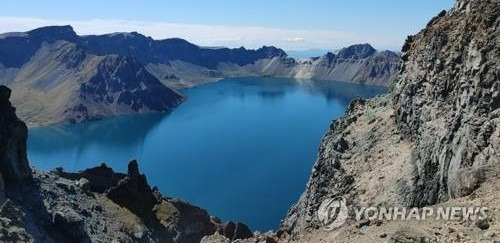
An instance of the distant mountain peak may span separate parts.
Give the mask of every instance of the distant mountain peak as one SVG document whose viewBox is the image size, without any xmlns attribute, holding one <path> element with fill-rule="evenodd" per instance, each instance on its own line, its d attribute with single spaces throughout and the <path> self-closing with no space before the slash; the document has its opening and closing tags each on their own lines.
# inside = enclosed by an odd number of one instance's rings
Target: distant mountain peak
<svg viewBox="0 0 500 243">
<path fill-rule="evenodd" d="M 34 37 L 41 37 L 45 39 L 56 40 L 60 39 L 69 40 L 73 40 L 77 38 L 77 35 L 72 26 L 68 25 L 63 25 L 65 26 L 48 26 L 35 29 L 28 32 L 29 36 Z"/>
<path fill-rule="evenodd" d="M 330 59 L 332 59 L 336 57 L 336 55 L 335 54 L 331 52 L 327 52 L 325 56 Z"/>
<path fill-rule="evenodd" d="M 283 50 L 274 46 L 263 46 L 256 51 L 260 52 L 258 51 L 264 52 L 266 53 L 268 58 L 273 57 L 284 57 L 288 56 L 286 52 Z"/>
<path fill-rule="evenodd" d="M 63 26 L 50 26 L 38 28 L 24 33 L 7 33 L 0 36 L 1 41 L 0 44 L 0 63 L 6 67 L 14 67 L 18 68 L 30 60 L 30 59 L 41 46 L 43 42 L 47 42 L 52 43 L 61 40 L 72 42 L 76 42 L 79 37 L 74 31 L 72 27 L 68 25 Z"/>
<path fill-rule="evenodd" d="M 376 49 L 371 46 L 370 44 L 366 43 L 364 44 L 358 44 L 354 45 L 344 48 L 339 51 L 337 56 L 341 58 L 347 59 L 352 58 L 359 59 L 368 57 L 376 53 Z"/>
</svg>

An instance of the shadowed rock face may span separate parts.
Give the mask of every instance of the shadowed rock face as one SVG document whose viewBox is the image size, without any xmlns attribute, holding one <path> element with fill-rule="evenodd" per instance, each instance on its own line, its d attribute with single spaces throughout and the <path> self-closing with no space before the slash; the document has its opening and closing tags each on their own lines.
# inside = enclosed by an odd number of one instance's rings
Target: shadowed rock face
<svg viewBox="0 0 500 243">
<path fill-rule="evenodd" d="M 254 235 L 250 230 L 245 224 L 241 223 L 227 222 L 229 223 L 224 224 L 220 229 L 218 234 L 223 235 L 230 240 L 233 241 L 240 239 L 247 239 L 253 237 Z"/>
<path fill-rule="evenodd" d="M 16 117 L 15 108 L 12 107 L 9 100 L 11 93 L 10 89 L 0 84 L 0 173 L 1 177 L 8 182 L 13 182 L 27 179 L 31 177 L 31 170 L 28 163 L 26 152 L 27 128 L 25 124 Z"/>
<path fill-rule="evenodd" d="M 16 117 L 15 110 L 9 100 L 11 94 L 11 90 L 0 84 L 0 242 L 26 242 L 32 240 L 31 236 L 26 232 L 24 219 L 22 211 L 10 200 L 10 188 L 19 184 L 27 183 L 31 182 L 32 177 L 31 170 L 28 163 L 26 152 L 27 126 Z"/>
<path fill-rule="evenodd" d="M 72 122 L 90 120 L 111 115 L 93 107 L 102 107 L 102 109 L 111 109 L 116 114 L 131 114 L 152 111 L 167 111 L 180 103 L 184 99 L 181 95 L 163 85 L 140 64 L 136 59 L 129 57 L 122 57 L 113 55 L 107 56 L 97 65 L 96 73 L 88 81 L 81 84 L 79 91 L 79 97 L 80 103 L 67 110 L 66 120 Z"/>
<path fill-rule="evenodd" d="M 500 19 L 500 1 L 459 0 L 451 11 L 441 13 L 430 22 L 424 30 L 414 36 L 410 36 L 403 48 L 401 72 L 396 79 L 391 94 L 369 100 L 356 100 L 351 103 L 344 117 L 335 120 L 323 139 L 310 180 L 298 203 L 291 208 L 281 227 L 283 236 L 291 235 L 296 238 L 322 226 L 316 215 L 319 207 L 323 200 L 340 196 L 345 197 L 349 205 L 358 206 L 388 205 L 393 206 L 419 206 L 432 205 L 468 195 L 487 182 L 497 186 L 500 170 L 500 87 L 498 65 L 500 51 L 498 42 Z"/>
<path fill-rule="evenodd" d="M 127 208 L 135 214 L 149 221 L 151 221 L 154 217 L 152 209 L 159 201 L 154 195 L 148 184 L 145 176 L 139 173 L 137 161 L 131 161 L 128 166 L 128 173 L 126 177 L 119 181 L 117 185 L 110 188 L 106 191 L 106 195 L 112 200 L 119 205 Z"/>
</svg>

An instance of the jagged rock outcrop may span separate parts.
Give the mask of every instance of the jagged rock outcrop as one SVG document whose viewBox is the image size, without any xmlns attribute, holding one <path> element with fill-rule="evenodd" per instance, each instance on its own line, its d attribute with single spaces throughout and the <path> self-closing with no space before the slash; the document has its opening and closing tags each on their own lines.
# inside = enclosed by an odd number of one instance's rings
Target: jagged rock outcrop
<svg viewBox="0 0 500 243">
<path fill-rule="evenodd" d="M 98 193 L 101 197 L 96 206 L 86 209 L 87 213 L 80 212 L 69 214 L 70 219 L 87 214 L 91 214 L 95 211 L 106 214 L 115 213 L 122 216 L 121 220 L 126 220 L 127 217 L 137 218 L 138 222 L 118 221 L 114 223 L 105 218 L 101 220 L 106 222 L 107 227 L 123 227 L 128 224 L 128 230 L 120 230 L 126 234 L 132 235 L 131 241 L 138 240 L 148 242 L 199 242 L 204 236 L 213 234 L 217 226 L 211 221 L 207 211 L 178 200 L 164 197 L 155 189 L 149 186 L 145 175 L 140 174 L 137 161 L 133 160 L 129 164 L 127 174 L 116 173 L 104 164 L 98 167 L 89 169 L 79 173 L 69 173 L 61 171 L 56 171 L 58 180 L 74 182 L 78 189 L 71 189 L 72 185 L 66 186 L 66 190 L 72 191 L 76 190 L 88 193 Z M 93 221 L 88 224 L 84 223 L 81 232 L 86 232 L 92 240 L 100 236 L 87 232 L 86 227 L 94 227 Z M 108 235 L 99 237 L 127 239 L 125 235 L 105 233 Z M 109 207 L 110 204 L 122 209 Z M 63 221 L 65 225 L 73 225 Z"/>
<path fill-rule="evenodd" d="M 459 205 L 487 205 L 491 212 L 498 212 L 498 197 L 489 195 L 500 188 L 500 91 L 499 71 L 500 49 L 499 45 L 500 23 L 499 18 L 500 4 L 499 0 L 459 0 L 449 12 L 444 11 L 430 21 L 426 28 L 416 35 L 408 37 L 403 49 L 401 71 L 397 78 L 390 94 L 368 100 L 356 100 L 351 103 L 345 116 L 334 121 L 321 143 L 317 161 L 306 189 L 296 205 L 291 208 L 286 219 L 282 223 L 280 235 L 284 240 L 313 241 L 322 237 L 331 241 L 348 242 L 354 239 L 384 241 L 386 237 L 393 241 L 405 238 L 440 242 L 453 236 L 459 241 L 491 240 L 500 225 L 494 223 L 495 227 L 484 234 L 468 222 L 451 226 L 446 222 L 379 222 L 385 226 L 374 226 L 368 221 L 363 230 L 350 220 L 341 230 L 331 234 L 315 230 L 323 226 L 317 216 L 318 209 L 323 200 L 340 196 L 345 198 L 349 206 L 419 206 L 445 204 L 449 201 Z M 459 228 L 464 234 L 457 234 L 455 229 L 445 232 L 427 233 L 438 225 Z M 489 228 L 499 217 L 494 213 L 488 221 Z M 383 234 L 376 227 L 388 231 Z M 402 229 L 405 225 L 413 230 Z M 477 226 L 483 231 L 488 229 Z"/>
<path fill-rule="evenodd" d="M 157 199 L 147 182 L 145 175 L 140 175 L 137 162 L 134 160 L 129 163 L 127 176 L 120 180 L 117 184 L 106 190 L 106 196 L 119 205 L 128 209 L 135 214 L 149 221 L 153 219 L 154 217 L 152 210 L 156 204 L 160 203 L 161 198 Z M 207 221 L 209 221 L 208 216 L 207 217 Z"/>
<path fill-rule="evenodd" d="M 224 224 L 223 224 L 218 231 L 219 234 L 224 236 L 231 241 L 233 241 L 241 239 L 246 239 L 250 238 L 254 236 L 253 232 L 249 229 L 247 225 L 246 225 L 242 223 L 228 222 Z"/>
<path fill-rule="evenodd" d="M 118 182 L 126 177 L 126 174 L 115 173 L 112 168 L 109 168 L 104 162 L 100 166 L 92 168 L 87 169 L 79 173 L 69 173 L 65 172 L 63 177 L 79 182 L 80 186 L 83 186 L 84 184 L 88 184 L 87 186 L 92 190 L 100 193 L 104 193 L 105 191 L 118 184 Z"/>
</svg>

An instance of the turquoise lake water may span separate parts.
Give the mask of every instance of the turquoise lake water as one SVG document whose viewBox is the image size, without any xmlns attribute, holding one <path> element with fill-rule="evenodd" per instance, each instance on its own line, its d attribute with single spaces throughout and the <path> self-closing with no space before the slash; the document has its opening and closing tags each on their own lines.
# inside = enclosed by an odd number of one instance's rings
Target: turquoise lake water
<svg viewBox="0 0 500 243">
<path fill-rule="evenodd" d="M 189 99 L 169 114 L 153 114 L 118 117 L 83 124 L 61 125 L 30 129 L 28 144 L 30 162 L 38 168 L 49 170 L 59 166 L 68 171 L 76 171 L 106 163 L 118 172 L 126 172 L 128 162 L 133 158 L 138 159 L 141 172 L 146 174 L 150 184 L 157 186 L 163 194 L 181 199 L 208 210 L 211 215 L 216 215 L 222 219 L 245 222 L 254 230 L 265 231 L 278 228 L 280 220 L 286 215 L 287 210 L 300 196 L 310 175 L 319 144 L 332 119 L 343 114 L 350 101 L 356 97 L 371 97 L 386 92 L 386 88 L 336 82 L 312 81 L 272 78 L 232 78 L 182 91 Z"/>
</svg>

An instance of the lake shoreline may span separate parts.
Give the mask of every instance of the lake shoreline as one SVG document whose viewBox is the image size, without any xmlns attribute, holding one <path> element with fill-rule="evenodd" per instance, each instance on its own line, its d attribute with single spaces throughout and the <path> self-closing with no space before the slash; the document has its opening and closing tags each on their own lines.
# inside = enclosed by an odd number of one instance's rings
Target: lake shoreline
<svg viewBox="0 0 500 243">
<path fill-rule="evenodd" d="M 255 230 L 264 231 L 277 228 L 286 211 L 298 198 L 308 177 L 322 136 L 333 118 L 344 114 L 346 108 L 352 99 L 360 96 L 371 97 L 386 92 L 384 88 L 338 82 L 304 81 L 282 78 L 248 78 L 228 79 L 184 90 L 183 94 L 190 99 L 169 113 L 140 114 L 129 116 L 113 117 L 93 122 L 32 128 L 29 134 L 29 159 L 37 168 L 49 170 L 56 167 L 63 167 L 65 171 L 74 172 L 97 166 L 104 161 L 117 171 L 123 172 L 127 170 L 125 162 L 134 159 L 140 160 L 142 169 L 152 184 L 157 186 L 163 194 L 179 198 L 201 206 L 224 220 L 233 220 L 247 223 Z M 288 173 L 278 177 L 272 172 L 284 170 Z M 271 200 L 275 195 L 282 195 L 280 200 Z M 288 167 L 282 167 L 285 160 Z"/>
</svg>

